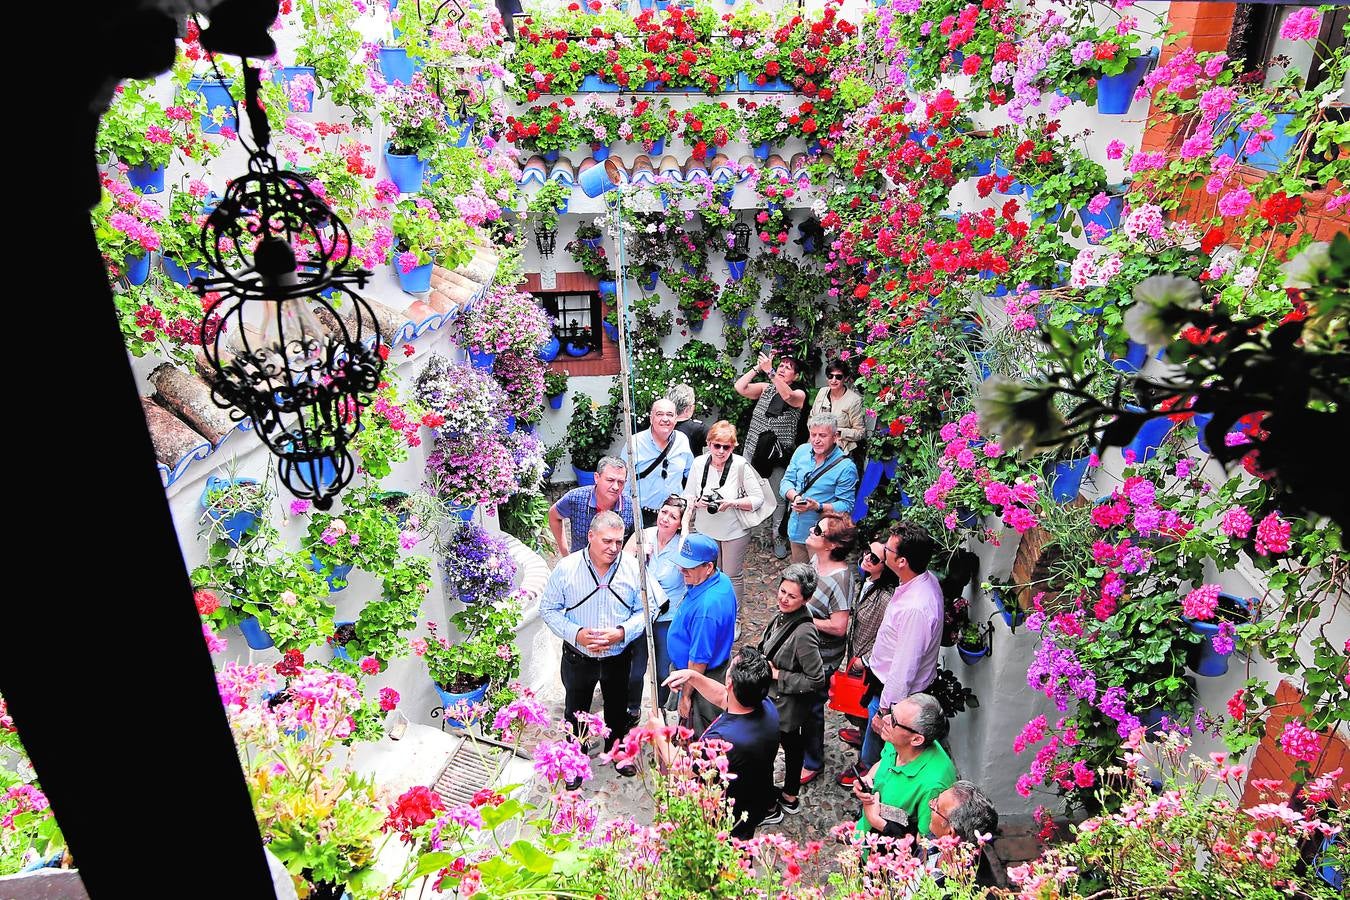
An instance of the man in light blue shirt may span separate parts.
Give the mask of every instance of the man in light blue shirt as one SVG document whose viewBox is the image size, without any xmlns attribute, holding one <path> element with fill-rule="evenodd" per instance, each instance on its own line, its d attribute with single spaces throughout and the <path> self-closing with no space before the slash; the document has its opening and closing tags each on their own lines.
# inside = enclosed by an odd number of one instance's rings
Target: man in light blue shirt
<svg viewBox="0 0 1350 900">
<path fill-rule="evenodd" d="M 792 562 L 809 562 L 809 555 L 805 543 L 808 534 L 818 521 L 822 512 L 851 513 L 858 483 L 857 468 L 837 446 L 838 424 L 835 415 L 821 414 L 812 417 L 808 423 L 809 442 L 796 448 L 780 484 L 780 494 L 789 504 L 788 534 Z"/>
<path fill-rule="evenodd" d="M 634 435 L 635 461 L 629 459 L 627 447 L 624 451 L 624 461 L 632 464 L 637 485 L 644 527 L 654 526 L 659 509 L 668 496 L 682 494 L 685 479 L 694 461 L 687 436 L 676 430 L 676 410 L 673 402 L 663 398 L 655 401 L 650 410 L 650 427 Z"/>
<path fill-rule="evenodd" d="M 560 673 L 565 691 L 565 717 L 577 728 L 576 713 L 589 710 L 597 681 L 601 688 L 604 722 L 611 732 L 604 746 L 607 751 L 628 731 L 627 692 L 633 652 L 646 652 L 643 636 L 646 620 L 640 590 L 639 566 L 635 557 L 621 553 L 624 541 L 624 522 L 614 511 L 601 511 L 591 520 L 587 548 L 563 558 L 552 572 L 540 598 L 539 618 L 564 641 Z M 664 592 L 648 575 L 647 599 L 653 612 L 665 602 Z"/>
</svg>

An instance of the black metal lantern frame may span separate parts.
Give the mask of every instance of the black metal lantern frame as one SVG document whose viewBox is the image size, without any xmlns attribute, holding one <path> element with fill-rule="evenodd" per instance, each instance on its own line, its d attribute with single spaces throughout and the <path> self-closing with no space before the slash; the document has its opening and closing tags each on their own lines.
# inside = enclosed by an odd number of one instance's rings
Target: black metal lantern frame
<svg viewBox="0 0 1350 900">
<path fill-rule="evenodd" d="M 256 434 L 279 459 L 278 475 L 292 493 L 326 510 L 356 472 L 348 444 L 360 428 L 361 410 L 371 402 L 383 375 L 382 336 L 372 307 L 351 288 L 364 288 L 373 272 L 351 265 L 351 232 L 298 173 L 281 170 L 267 149 L 269 128 L 257 100 L 259 72 L 250 67 L 245 70 L 246 106 L 257 147 L 250 154 L 247 174 L 231 182 L 222 200 L 205 220 L 200 245 L 216 274 L 192 283 L 200 295 L 220 294 L 201 324 L 202 349 L 212 369 L 213 400 L 238 420 L 248 417 Z"/>
<path fill-rule="evenodd" d="M 729 259 L 744 260 L 748 255 L 751 230 L 749 225 L 742 221 L 732 226 L 731 230 L 733 239 L 727 255 Z"/>
<path fill-rule="evenodd" d="M 556 250 L 557 231 L 556 226 L 550 228 L 540 227 L 536 227 L 535 232 L 536 247 L 540 255 L 544 257 L 551 257 Z"/>
</svg>

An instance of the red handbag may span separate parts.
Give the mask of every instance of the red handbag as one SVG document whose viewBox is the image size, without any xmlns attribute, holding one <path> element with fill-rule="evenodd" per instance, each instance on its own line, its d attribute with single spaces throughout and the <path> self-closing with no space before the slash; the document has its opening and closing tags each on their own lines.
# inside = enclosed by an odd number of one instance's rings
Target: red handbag
<svg viewBox="0 0 1350 900">
<path fill-rule="evenodd" d="M 867 718 L 868 712 L 861 702 L 866 690 L 866 669 L 859 658 L 853 656 L 846 666 L 832 673 L 828 690 L 828 704 L 829 708 L 847 715 L 863 718 Z M 856 675 L 851 674 L 855 661 L 863 673 Z"/>
</svg>

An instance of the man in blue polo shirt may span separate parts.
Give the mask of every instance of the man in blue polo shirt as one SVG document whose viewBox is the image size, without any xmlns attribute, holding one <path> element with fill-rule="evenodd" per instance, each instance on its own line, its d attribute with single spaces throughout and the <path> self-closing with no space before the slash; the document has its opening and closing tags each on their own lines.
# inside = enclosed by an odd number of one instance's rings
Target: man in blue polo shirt
<svg viewBox="0 0 1350 900">
<path fill-rule="evenodd" d="M 676 612 L 667 637 L 667 646 L 672 670 L 692 669 L 719 683 L 724 680 L 732 649 L 737 611 L 737 601 L 729 577 L 717 568 L 718 545 L 711 537 L 695 533 L 685 537 L 676 563 L 680 567 L 687 589 L 684 600 Z M 678 695 L 677 707 L 682 723 L 700 735 L 721 710 L 695 691 L 685 689 Z M 668 673 L 657 673 L 662 681 Z"/>
<path fill-rule="evenodd" d="M 594 516 L 601 511 L 615 511 L 623 521 L 625 542 L 632 534 L 635 526 L 632 505 L 624 492 L 627 476 L 627 465 L 621 460 L 612 456 L 605 456 L 598 460 L 594 486 L 580 486 L 565 493 L 548 511 L 549 527 L 560 557 L 587 547 L 589 527 Z M 569 522 L 570 541 L 564 540 L 563 519 Z"/>
</svg>

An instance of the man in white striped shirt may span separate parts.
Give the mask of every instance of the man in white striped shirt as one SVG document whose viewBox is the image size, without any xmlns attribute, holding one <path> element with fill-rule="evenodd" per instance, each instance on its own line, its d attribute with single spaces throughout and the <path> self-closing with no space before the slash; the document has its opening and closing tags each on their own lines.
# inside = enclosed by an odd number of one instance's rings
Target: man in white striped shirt
<svg viewBox="0 0 1350 900">
<path fill-rule="evenodd" d="M 633 653 L 647 651 L 642 638 L 645 626 L 637 558 L 621 552 L 626 528 L 622 520 L 614 511 L 601 511 L 590 522 L 587 548 L 564 557 L 552 572 L 541 596 L 539 610 L 542 621 L 564 641 L 560 673 L 565 692 L 565 716 L 576 728 L 576 713 L 590 710 L 596 683 L 600 684 L 603 703 L 603 718 L 611 733 L 605 744 L 606 752 L 627 733 L 629 722 L 627 707 L 628 682 Z M 649 575 L 647 592 L 653 618 L 667 600 L 660 586 Z"/>
</svg>

